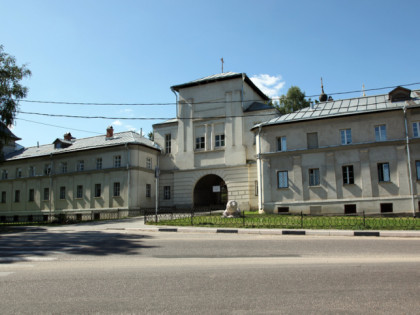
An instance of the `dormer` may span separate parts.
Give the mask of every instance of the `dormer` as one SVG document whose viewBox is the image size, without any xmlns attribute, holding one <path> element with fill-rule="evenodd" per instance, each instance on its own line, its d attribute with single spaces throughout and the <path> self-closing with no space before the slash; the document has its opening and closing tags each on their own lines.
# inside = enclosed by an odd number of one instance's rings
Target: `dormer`
<svg viewBox="0 0 420 315">
<path fill-rule="evenodd" d="M 396 102 L 410 100 L 411 98 L 411 90 L 403 87 L 398 86 L 398 87 L 393 90 L 388 94 L 389 98 L 388 99 L 392 102 Z"/>
<path fill-rule="evenodd" d="M 55 150 L 56 149 L 61 149 L 66 148 L 72 145 L 75 139 L 71 134 L 72 133 L 68 132 L 64 134 L 64 139 L 60 139 L 58 138 L 53 142 Z"/>
</svg>

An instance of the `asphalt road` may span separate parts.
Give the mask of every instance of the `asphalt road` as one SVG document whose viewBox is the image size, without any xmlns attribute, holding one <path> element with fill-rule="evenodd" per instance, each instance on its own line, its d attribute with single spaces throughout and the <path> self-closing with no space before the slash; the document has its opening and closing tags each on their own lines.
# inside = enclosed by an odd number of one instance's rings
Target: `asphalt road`
<svg viewBox="0 0 420 315">
<path fill-rule="evenodd" d="M 352 237 L 327 237 L 221 234 L 84 230 L 74 230 L 70 226 L 67 230 L 43 230 L 4 234 L 0 234 L 0 304 L 1 314 L 87 314 L 91 313 L 112 314 L 293 314 L 300 313 L 323 314 L 361 314 L 365 313 L 384 314 L 420 314 L 420 239 Z"/>
</svg>

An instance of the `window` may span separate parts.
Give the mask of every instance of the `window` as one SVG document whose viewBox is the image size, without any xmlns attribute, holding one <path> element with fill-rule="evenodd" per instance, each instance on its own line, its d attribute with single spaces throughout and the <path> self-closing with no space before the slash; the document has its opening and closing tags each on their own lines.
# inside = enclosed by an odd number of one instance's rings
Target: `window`
<svg viewBox="0 0 420 315">
<path fill-rule="evenodd" d="M 31 177 L 35 176 L 35 167 L 34 166 L 30 166 L 29 168 L 29 172 L 27 173 L 29 173 L 29 177 Z"/>
<path fill-rule="evenodd" d="M 357 212 L 356 204 L 347 204 L 345 205 L 344 206 L 344 213 L 347 214 L 356 214 Z"/>
<path fill-rule="evenodd" d="M 316 186 L 320 185 L 320 180 L 319 169 L 317 168 L 315 169 L 309 169 L 309 186 Z"/>
<path fill-rule="evenodd" d="M 120 184 L 119 182 L 115 182 L 114 184 L 113 191 L 113 196 L 116 197 L 120 196 Z"/>
<path fill-rule="evenodd" d="M 21 178 L 22 176 L 22 172 L 21 168 L 17 168 L 16 171 L 16 178 Z"/>
<path fill-rule="evenodd" d="M 387 140 L 386 129 L 386 125 L 377 125 L 379 126 L 375 126 L 375 141 L 383 141 Z"/>
<path fill-rule="evenodd" d="M 8 177 L 8 171 L 6 170 L 2 170 L 2 179 L 7 179 Z"/>
<path fill-rule="evenodd" d="M 101 184 L 95 184 L 94 197 L 101 197 Z"/>
<path fill-rule="evenodd" d="M 61 165 L 61 173 L 67 173 L 67 162 L 62 162 Z"/>
<path fill-rule="evenodd" d="M 51 174 L 51 164 L 49 163 L 50 164 L 45 164 L 44 167 L 44 175 L 48 175 L 47 176 Z"/>
<path fill-rule="evenodd" d="M 379 182 L 390 182 L 390 174 L 389 163 L 378 163 L 377 168 L 378 166 L 378 178 Z"/>
<path fill-rule="evenodd" d="M 258 187 L 258 181 L 256 181 L 254 182 L 255 196 L 258 196 L 259 191 L 257 190 L 259 190 Z"/>
<path fill-rule="evenodd" d="M 35 197 L 34 193 L 34 189 L 29 189 L 29 193 L 28 200 L 29 202 L 33 202 L 35 200 L 34 195 Z"/>
<path fill-rule="evenodd" d="M 151 169 L 152 169 L 152 158 L 148 157 L 146 159 L 146 168 Z"/>
<path fill-rule="evenodd" d="M 101 170 L 102 168 L 102 158 L 97 158 L 96 161 L 96 168 L 97 170 Z"/>
<path fill-rule="evenodd" d="M 393 211 L 393 204 L 391 203 L 381 203 L 380 205 L 380 209 L 381 213 L 392 213 Z"/>
<path fill-rule="evenodd" d="M 1 203 L 6 203 L 6 191 L 2 191 L 1 198 Z"/>
<path fill-rule="evenodd" d="M 49 200 L 50 195 L 49 192 L 49 188 L 44 188 L 43 200 L 45 201 Z"/>
<path fill-rule="evenodd" d="M 413 122 L 413 136 L 416 138 L 420 137 L 420 122 Z"/>
<path fill-rule="evenodd" d="M 121 157 L 119 154 L 118 156 L 114 156 L 114 167 L 117 168 L 121 167 Z"/>
<path fill-rule="evenodd" d="M 151 184 L 146 184 L 146 197 L 150 198 L 151 196 Z"/>
<path fill-rule="evenodd" d="M 278 207 L 278 213 L 289 213 L 289 207 Z"/>
<path fill-rule="evenodd" d="M 164 186 L 164 200 L 170 200 L 171 198 L 171 187 L 169 186 Z"/>
<path fill-rule="evenodd" d="M 277 140 L 277 151 L 285 151 L 287 150 L 286 137 L 284 136 L 282 137 L 278 137 Z"/>
<path fill-rule="evenodd" d="M 84 160 L 79 160 L 77 163 L 77 171 L 84 171 Z"/>
<path fill-rule="evenodd" d="M 167 154 L 171 153 L 171 134 L 166 134 L 165 137 L 165 151 Z"/>
<path fill-rule="evenodd" d="M 342 167 L 343 179 L 343 184 L 354 184 L 354 174 L 353 165 L 348 165 L 350 166 L 344 166 Z"/>
<path fill-rule="evenodd" d="M 341 131 L 340 129 L 341 143 L 342 145 L 351 144 L 352 142 L 352 140 L 351 129 L 342 129 Z"/>
<path fill-rule="evenodd" d="M 217 148 L 226 146 L 225 145 L 225 135 L 223 134 L 219 135 L 216 135 L 215 138 L 215 147 Z"/>
<path fill-rule="evenodd" d="M 83 197 L 83 186 L 81 185 L 77 185 L 76 190 L 76 198 L 78 199 L 82 199 Z"/>
<path fill-rule="evenodd" d="M 314 133 L 307 133 L 307 145 L 308 149 L 311 149 L 318 148 L 318 136 L 316 132 Z"/>
<path fill-rule="evenodd" d="M 61 186 L 60 189 L 59 199 L 62 200 L 66 199 L 66 188 L 63 186 Z"/>
<path fill-rule="evenodd" d="M 205 147 L 205 137 L 196 137 L 196 142 L 195 149 L 197 150 L 204 149 Z"/>
<path fill-rule="evenodd" d="M 416 170 L 417 176 L 417 180 L 420 180 L 420 161 L 416 161 L 415 164 L 416 162 Z"/>
<path fill-rule="evenodd" d="M 277 175 L 278 179 L 278 188 L 288 188 L 288 171 L 278 171 Z"/>
<path fill-rule="evenodd" d="M 15 193 L 15 198 L 14 202 L 20 202 L 20 190 L 16 190 Z"/>
</svg>

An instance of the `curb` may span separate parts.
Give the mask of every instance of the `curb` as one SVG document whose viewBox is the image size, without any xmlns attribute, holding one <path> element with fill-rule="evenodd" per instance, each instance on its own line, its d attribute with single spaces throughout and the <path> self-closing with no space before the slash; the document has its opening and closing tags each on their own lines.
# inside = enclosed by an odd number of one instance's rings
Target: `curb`
<svg viewBox="0 0 420 315">
<path fill-rule="evenodd" d="M 420 238 L 420 231 L 406 231 L 402 230 L 392 231 L 363 231 L 341 230 L 314 230 L 266 229 L 238 229 L 216 228 L 205 228 L 183 227 L 152 227 L 146 228 L 124 228 L 122 230 L 133 231 L 157 232 L 201 233 L 232 234 L 276 235 L 295 236 L 343 236 L 350 237 L 348 236 L 363 237 L 390 237 L 413 238 Z M 107 230 L 118 230 L 113 228 L 107 228 Z"/>
</svg>

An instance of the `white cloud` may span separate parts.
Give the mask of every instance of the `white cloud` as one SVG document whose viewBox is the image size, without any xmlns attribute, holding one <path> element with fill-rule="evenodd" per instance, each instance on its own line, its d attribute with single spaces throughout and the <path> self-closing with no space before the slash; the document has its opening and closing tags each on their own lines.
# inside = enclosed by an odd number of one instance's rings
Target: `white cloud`
<svg viewBox="0 0 420 315">
<path fill-rule="evenodd" d="M 280 90 L 284 87 L 285 83 L 282 79 L 281 75 L 273 76 L 272 76 L 268 74 L 260 74 L 250 77 L 250 78 L 258 88 L 259 88 L 268 96 L 272 98 L 279 98 Z"/>
<path fill-rule="evenodd" d="M 117 120 L 113 122 L 112 125 L 115 126 L 121 126 L 122 124 L 123 123 L 119 120 Z"/>
</svg>

